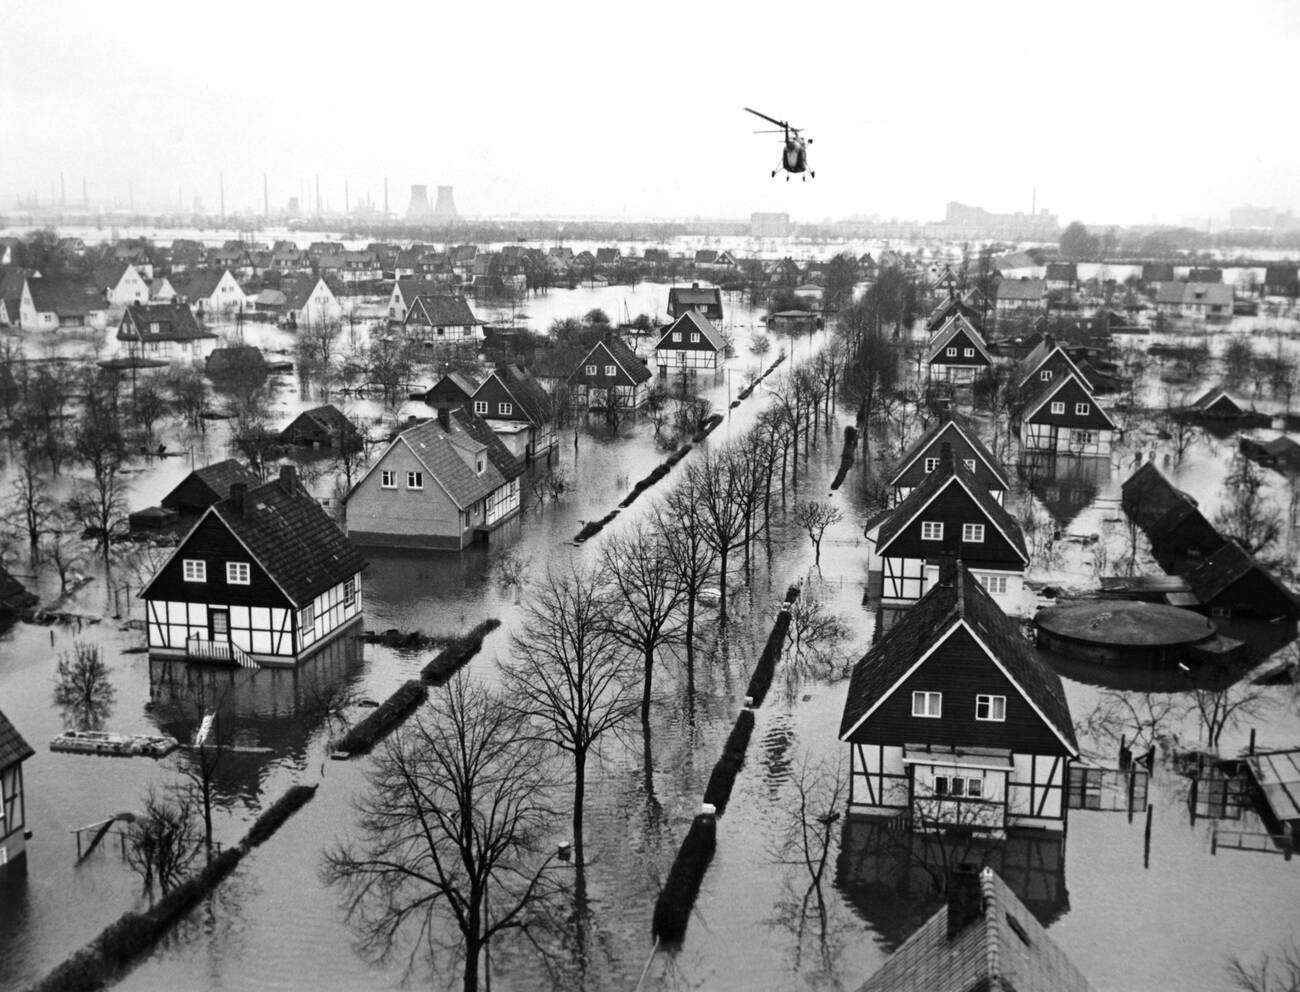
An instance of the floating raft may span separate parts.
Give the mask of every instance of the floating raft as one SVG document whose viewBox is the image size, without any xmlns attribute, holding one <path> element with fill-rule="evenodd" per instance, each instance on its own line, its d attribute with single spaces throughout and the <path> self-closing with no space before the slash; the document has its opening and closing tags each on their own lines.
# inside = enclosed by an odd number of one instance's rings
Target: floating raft
<svg viewBox="0 0 1300 992">
<path fill-rule="evenodd" d="M 178 747 L 178 743 L 174 738 L 167 736 L 133 735 L 98 731 L 79 731 L 73 730 L 62 733 L 50 741 L 51 751 L 128 757 L 143 756 L 157 759 L 166 756 Z"/>
</svg>

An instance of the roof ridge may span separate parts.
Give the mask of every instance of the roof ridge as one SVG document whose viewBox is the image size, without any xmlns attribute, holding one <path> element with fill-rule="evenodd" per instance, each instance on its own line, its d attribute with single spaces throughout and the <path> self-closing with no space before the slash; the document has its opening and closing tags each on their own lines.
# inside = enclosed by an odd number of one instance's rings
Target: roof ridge
<svg viewBox="0 0 1300 992">
<path fill-rule="evenodd" d="M 997 914 L 999 904 L 993 870 L 987 865 L 980 871 L 980 883 L 982 902 L 982 912 L 985 924 L 985 955 L 986 975 L 990 989 L 1003 989 L 1001 969 L 1000 944 L 1002 933 L 1001 922 Z M 989 918 L 992 909 L 992 919 Z"/>
</svg>

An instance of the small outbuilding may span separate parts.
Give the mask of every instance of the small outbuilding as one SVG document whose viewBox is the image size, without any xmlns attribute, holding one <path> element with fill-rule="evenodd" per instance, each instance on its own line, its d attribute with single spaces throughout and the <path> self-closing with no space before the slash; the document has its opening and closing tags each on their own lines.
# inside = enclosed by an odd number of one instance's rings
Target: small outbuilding
<svg viewBox="0 0 1300 992">
<path fill-rule="evenodd" d="M 1199 608 L 1213 617 L 1226 619 L 1247 616 L 1277 622 L 1295 623 L 1300 614 L 1297 596 L 1234 540 L 1228 539 L 1199 565 L 1186 573 L 1186 579 Z"/>
<path fill-rule="evenodd" d="M 281 431 L 279 438 L 282 443 L 315 449 L 331 449 L 346 444 L 354 445 L 360 441 L 360 432 L 356 425 L 341 411 L 330 403 L 302 412 Z"/>
</svg>

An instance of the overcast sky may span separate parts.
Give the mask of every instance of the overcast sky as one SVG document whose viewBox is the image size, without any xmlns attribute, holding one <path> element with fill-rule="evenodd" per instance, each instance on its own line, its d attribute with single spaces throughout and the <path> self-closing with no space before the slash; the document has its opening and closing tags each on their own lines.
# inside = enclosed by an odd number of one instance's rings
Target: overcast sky
<svg viewBox="0 0 1300 992">
<path fill-rule="evenodd" d="M 452 185 L 462 214 L 634 217 L 744 217 L 754 210 L 786 211 L 799 221 L 858 214 L 938 220 L 948 199 L 1009 211 L 1048 207 L 1065 221 L 1132 224 L 1220 215 L 1245 202 L 1300 211 L 1300 134 L 1295 111 L 1300 59 L 1300 1 L 1217 2 L 866 2 L 704 3 L 510 2 L 329 4 L 6 1 L 0 44 L 0 209 L 20 194 L 48 199 L 64 173 L 69 201 L 79 203 L 84 175 L 92 200 L 169 206 L 198 194 L 213 211 L 224 172 L 227 209 L 262 209 L 262 172 L 268 173 L 272 208 L 312 191 L 316 174 L 329 207 L 342 209 L 346 176 L 354 205 L 368 193 L 379 205 L 387 176 L 392 210 L 404 212 L 411 184 Z M 769 179 L 779 157 L 779 138 L 750 133 L 763 124 L 740 110 L 748 105 L 809 130 L 815 181 Z"/>
</svg>

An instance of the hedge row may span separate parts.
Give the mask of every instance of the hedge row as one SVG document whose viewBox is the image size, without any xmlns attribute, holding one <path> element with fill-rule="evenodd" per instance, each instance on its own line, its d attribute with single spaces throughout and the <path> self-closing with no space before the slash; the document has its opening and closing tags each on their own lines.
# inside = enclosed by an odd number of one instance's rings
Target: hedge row
<svg viewBox="0 0 1300 992">
<path fill-rule="evenodd" d="M 497 618 L 490 618 L 478 624 L 467 633 L 454 638 L 421 671 L 421 680 L 426 683 L 436 685 L 443 683 L 456 671 L 478 653 L 486 636 L 501 625 Z"/>
<path fill-rule="evenodd" d="M 701 812 L 693 820 L 656 902 L 652 922 L 652 935 L 666 945 L 679 945 L 684 938 L 688 922 L 706 871 L 712 859 L 716 845 L 716 816 Z"/>
<path fill-rule="evenodd" d="M 616 508 L 598 521 L 589 521 L 578 533 L 575 538 L 575 543 L 581 543 L 596 535 L 618 515 L 620 509 Z"/>
<path fill-rule="evenodd" d="M 107 927 L 87 945 L 77 951 L 30 988 L 29 992 L 94 992 L 116 981 L 129 970 L 134 960 L 152 948 L 166 932 L 234 870 L 249 851 L 271 837 L 288 818 L 315 795 L 316 786 L 297 785 L 292 787 L 259 816 L 240 843 L 217 854 L 197 873 L 175 887 L 144 913 L 127 912 Z"/>
<path fill-rule="evenodd" d="M 755 708 L 761 706 L 771 685 L 776 665 L 780 658 L 791 619 L 789 607 L 799 596 L 798 586 L 790 586 L 785 597 L 785 604 L 778 615 L 751 679 L 746 694 L 752 699 L 751 705 Z"/>
<path fill-rule="evenodd" d="M 361 722 L 352 727 L 340 740 L 334 743 L 332 749 L 335 754 L 341 753 L 349 757 L 367 753 L 410 714 L 413 710 L 427 699 L 428 689 L 422 681 L 413 679 L 406 682 Z"/>
<path fill-rule="evenodd" d="M 737 776 L 743 765 L 755 722 L 754 710 L 744 709 L 740 713 L 724 746 L 723 752 L 713 769 L 704 793 L 704 802 L 715 806 L 718 817 L 724 814 Z"/>
<path fill-rule="evenodd" d="M 785 360 L 785 356 L 781 355 L 752 383 L 740 392 L 738 396 L 740 400 L 747 399 L 760 383 Z"/>
<path fill-rule="evenodd" d="M 719 413 L 714 413 L 707 419 L 696 433 L 692 437 L 692 443 L 700 443 L 724 420 L 723 415 Z"/>
<path fill-rule="evenodd" d="M 844 430 L 844 442 L 839 469 L 830 487 L 832 491 L 837 490 L 846 476 L 848 471 L 854 463 L 857 438 L 857 429 L 851 425 L 847 425 Z"/>
</svg>

